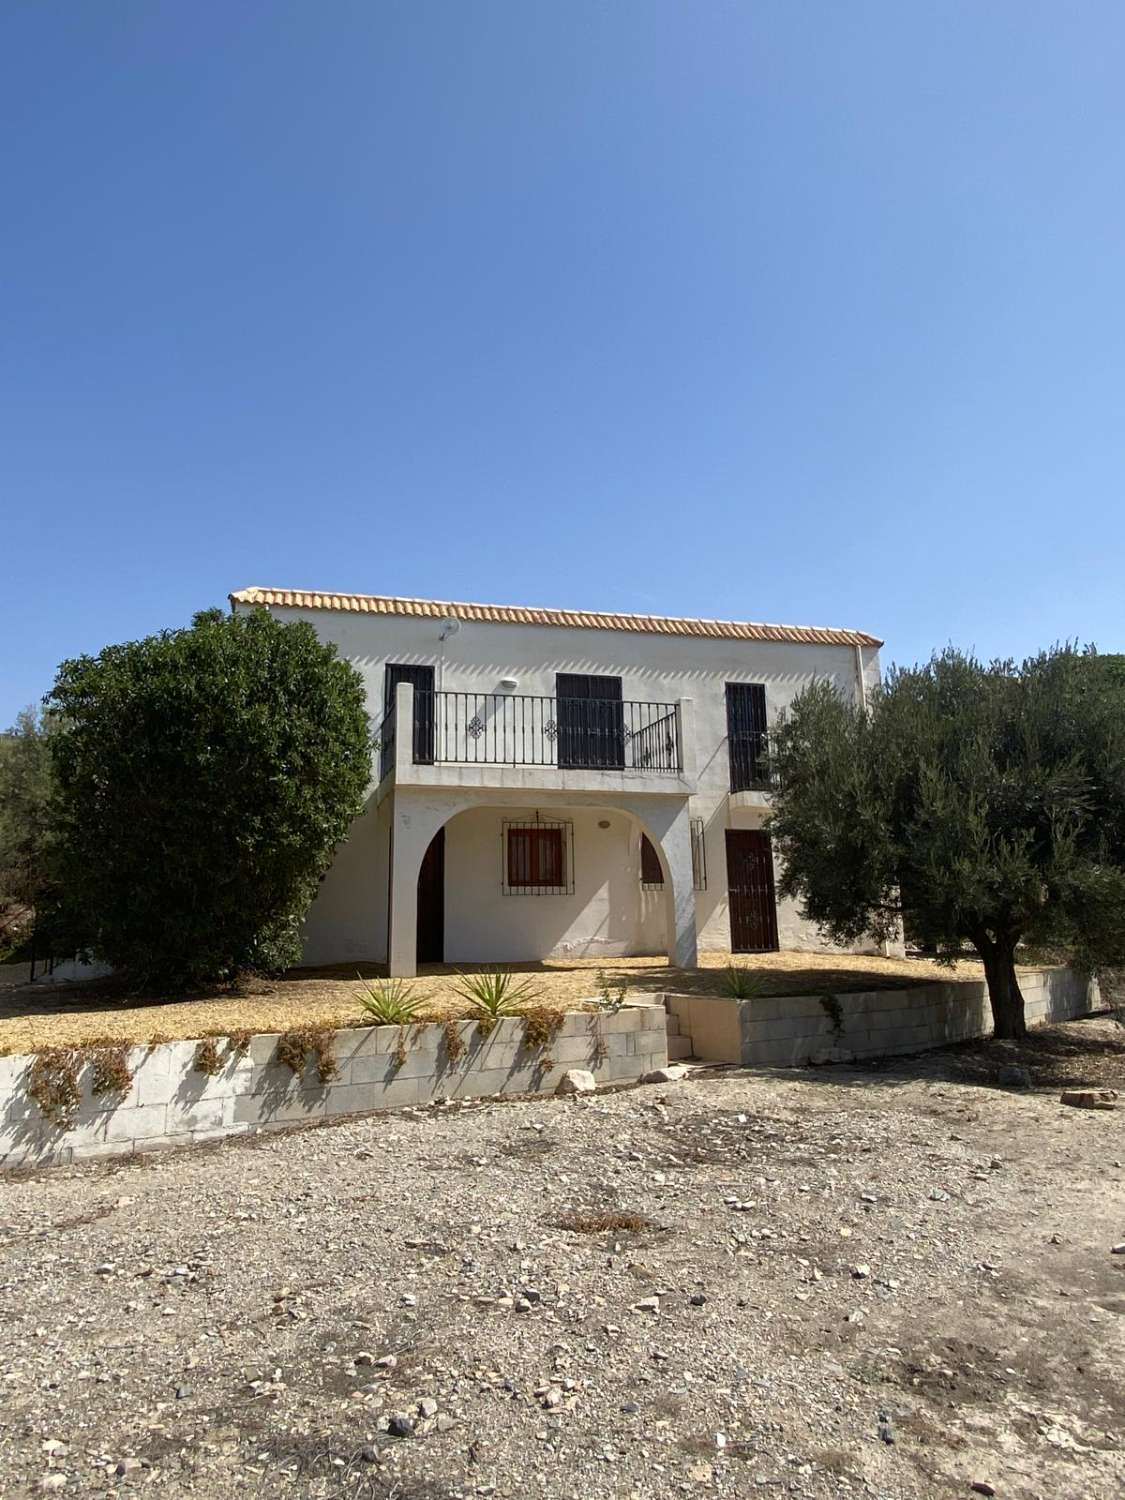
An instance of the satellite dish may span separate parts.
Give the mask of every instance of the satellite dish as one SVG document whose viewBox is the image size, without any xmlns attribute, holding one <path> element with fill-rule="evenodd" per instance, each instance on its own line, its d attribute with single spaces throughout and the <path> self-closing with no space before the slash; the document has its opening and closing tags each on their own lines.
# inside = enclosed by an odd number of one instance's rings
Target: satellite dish
<svg viewBox="0 0 1125 1500">
<path fill-rule="evenodd" d="M 461 622 L 455 618 L 446 618 L 442 623 L 441 629 L 439 635 L 439 639 L 443 641 L 449 637 L 457 633 L 461 627 Z"/>
</svg>

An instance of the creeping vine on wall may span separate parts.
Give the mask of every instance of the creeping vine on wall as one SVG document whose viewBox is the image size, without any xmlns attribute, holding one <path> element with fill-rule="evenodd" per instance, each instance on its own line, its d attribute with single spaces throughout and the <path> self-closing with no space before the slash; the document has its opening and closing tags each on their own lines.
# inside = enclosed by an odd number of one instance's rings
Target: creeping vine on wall
<svg viewBox="0 0 1125 1500">
<path fill-rule="evenodd" d="M 335 1031 L 331 1025 L 310 1025 L 290 1029 L 279 1036 L 276 1051 L 277 1061 L 299 1076 L 304 1072 L 307 1058 L 311 1057 L 314 1061 L 320 1083 L 325 1085 L 338 1075 L 339 1069 L 334 1052 Z"/>
</svg>

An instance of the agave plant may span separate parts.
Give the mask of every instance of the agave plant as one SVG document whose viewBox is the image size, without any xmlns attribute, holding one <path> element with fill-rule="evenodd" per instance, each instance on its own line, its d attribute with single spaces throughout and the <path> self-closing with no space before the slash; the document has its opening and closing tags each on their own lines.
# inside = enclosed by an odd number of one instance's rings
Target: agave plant
<svg viewBox="0 0 1125 1500">
<path fill-rule="evenodd" d="M 494 972 L 467 974 L 461 972 L 456 990 L 479 1014 L 495 1019 L 500 1017 L 520 1014 L 526 1006 L 539 998 L 542 989 L 527 978 L 517 983 L 513 973 L 507 969 Z"/>
<path fill-rule="evenodd" d="M 425 993 L 415 991 L 401 978 L 378 979 L 372 983 L 363 982 L 362 976 L 357 975 L 363 985 L 363 991 L 358 997 L 360 1004 L 377 1024 L 390 1025 L 409 1024 L 415 1020 L 427 997 Z"/>
<path fill-rule="evenodd" d="M 745 999 L 763 995 L 767 988 L 765 977 L 740 965 L 729 963 L 723 970 L 720 983 L 724 994 L 737 999 Z"/>
</svg>

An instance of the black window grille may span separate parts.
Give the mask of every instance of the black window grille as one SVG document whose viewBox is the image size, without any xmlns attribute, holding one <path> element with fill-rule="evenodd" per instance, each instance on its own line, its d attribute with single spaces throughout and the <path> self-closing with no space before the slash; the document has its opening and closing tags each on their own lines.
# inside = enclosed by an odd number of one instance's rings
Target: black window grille
<svg viewBox="0 0 1125 1500">
<path fill-rule="evenodd" d="M 698 892 L 707 890 L 707 871 L 705 829 L 702 817 L 695 817 L 690 820 L 693 885 L 694 890 Z"/>
</svg>

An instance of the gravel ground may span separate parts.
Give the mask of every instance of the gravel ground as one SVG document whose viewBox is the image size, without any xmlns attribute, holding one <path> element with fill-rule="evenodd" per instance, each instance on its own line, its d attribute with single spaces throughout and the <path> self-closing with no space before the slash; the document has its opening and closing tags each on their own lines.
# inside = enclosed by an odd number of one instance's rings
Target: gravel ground
<svg viewBox="0 0 1125 1500">
<path fill-rule="evenodd" d="M 111 979 L 91 984 L 27 985 L 27 965 L 0 967 L 0 1054 L 26 1052 L 48 1045 L 73 1046 L 107 1038 L 146 1043 L 156 1036 L 166 1041 L 245 1029 L 267 1033 L 310 1022 L 342 1026 L 367 1024 L 357 998 L 361 990 L 356 964 L 295 971 L 276 980 L 252 979 L 234 991 L 142 1002 L 127 997 Z M 738 956 L 735 961 L 760 976 L 764 993 L 796 994 L 876 988 L 954 979 L 980 979 L 984 972 L 979 962 L 963 959 L 946 968 L 921 959 L 892 959 L 836 953 L 814 954 L 785 952 Z M 699 968 L 688 970 L 670 967 L 663 958 L 546 960 L 509 966 L 535 986 L 537 1003 L 568 1010 L 597 993 L 600 971 L 611 986 L 642 991 L 720 993 L 720 972 L 732 959 L 728 953 L 701 954 Z M 428 965 L 408 987 L 428 997 L 420 1015 L 429 1020 L 468 1015 L 471 1007 L 456 991 L 460 968 L 452 965 Z M 383 971 L 377 965 L 359 965 L 361 972 L 373 976 Z M 487 965 L 464 965 L 466 971 L 486 969 Z"/>
<path fill-rule="evenodd" d="M 1110 1500 L 1125 1485 L 1125 1255 L 1110 1253 L 1125 1237 L 1125 1112 L 1064 1109 L 1053 1091 L 1006 1092 L 973 1080 L 974 1052 L 965 1047 L 888 1067 L 776 1073 L 701 1070 L 680 1083 L 566 1100 L 544 1099 L 418 1111 L 132 1161 L 0 1180 L 0 1495 L 96 1493 L 426 1500 L 463 1496 L 662 1497 L 677 1494 L 920 1497 L 993 1493 L 1016 1500 Z M 1115 1047 L 1112 1023 L 1100 1019 L 1057 1028 L 1071 1057 Z"/>
</svg>

